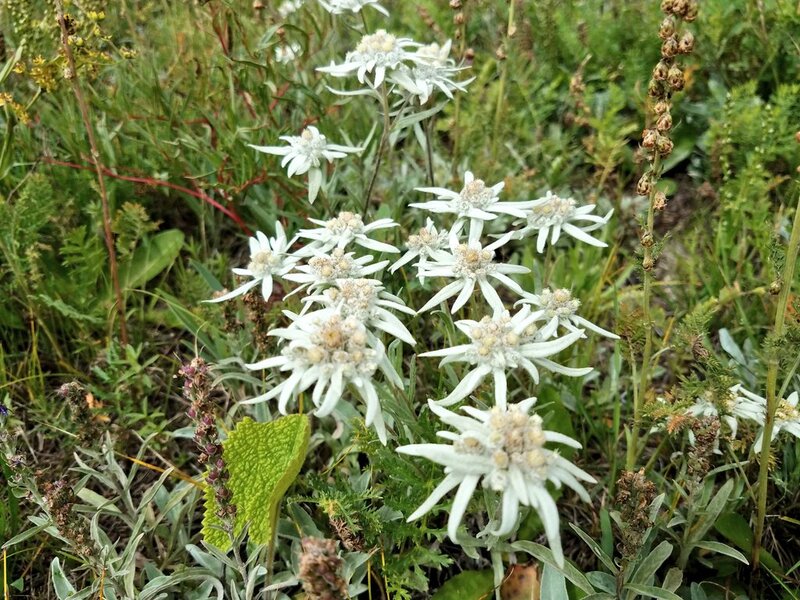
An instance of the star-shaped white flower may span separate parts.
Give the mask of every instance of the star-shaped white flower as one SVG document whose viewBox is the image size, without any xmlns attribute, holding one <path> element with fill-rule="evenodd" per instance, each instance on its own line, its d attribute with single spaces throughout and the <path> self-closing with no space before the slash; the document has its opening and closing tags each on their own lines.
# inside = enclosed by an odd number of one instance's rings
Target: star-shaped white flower
<svg viewBox="0 0 800 600">
<path fill-rule="evenodd" d="M 393 264 L 390 269 L 392 273 L 416 258 L 420 259 L 415 264 L 420 282 L 424 284 L 424 277 L 421 273 L 427 266 L 429 258 L 433 256 L 447 256 L 446 248 L 448 247 L 448 234 L 444 231 L 438 231 L 432 220 L 428 218 L 426 222 L 426 226 L 418 230 L 416 234 L 409 235 L 406 244 L 407 250 L 400 259 Z"/>
<path fill-rule="evenodd" d="M 326 221 L 314 219 L 308 220 L 320 227 L 316 229 L 306 229 L 298 231 L 298 237 L 313 240 L 310 244 L 298 252 L 299 256 L 321 252 L 325 252 L 334 248 L 344 249 L 351 242 L 373 251 L 389 253 L 398 253 L 399 249 L 389 244 L 370 239 L 368 235 L 375 231 L 395 227 L 399 224 L 388 218 L 380 219 L 365 225 L 360 214 L 344 211 L 333 218 Z"/>
<path fill-rule="evenodd" d="M 276 236 L 270 239 L 263 233 L 259 231 L 254 237 L 249 238 L 250 260 L 246 268 L 233 268 L 232 270 L 235 274 L 245 277 L 251 277 L 251 279 L 229 293 L 204 302 L 215 303 L 225 301 L 246 293 L 261 283 L 261 290 L 264 300 L 269 300 L 272 293 L 274 276 L 283 277 L 289 273 L 299 259 L 288 251 L 294 240 L 288 242 L 283 228 L 279 221 L 275 223 Z"/>
<path fill-rule="evenodd" d="M 265 394 L 245 403 L 255 403 L 278 397 L 279 412 L 286 414 L 288 401 L 312 386 L 311 400 L 316 408 L 315 414 L 320 417 L 328 416 L 335 410 L 348 385 L 352 385 L 366 404 L 365 425 L 374 427 L 382 443 L 386 445 L 387 435 L 378 395 L 372 379 L 379 368 L 396 387 L 403 388 L 402 380 L 389 362 L 382 344 L 374 336 L 370 336 L 364 325 L 355 317 L 345 317 L 329 309 L 296 318 L 289 328 L 272 330 L 270 334 L 288 341 L 279 355 L 245 366 L 252 370 L 275 368 L 290 372 L 290 377 Z"/>
<path fill-rule="evenodd" d="M 359 13 L 364 7 L 368 6 L 373 8 L 384 15 L 388 17 L 389 15 L 388 11 L 375 0 L 318 0 L 320 5 L 331 14 L 338 15 L 346 12 L 350 12 L 354 14 Z"/>
<path fill-rule="evenodd" d="M 716 417 L 727 424 L 731 432 L 731 437 L 736 438 L 738 430 L 738 419 L 749 420 L 763 425 L 765 406 L 745 395 L 751 393 L 741 389 L 741 384 L 732 387 L 724 397 L 716 399 L 709 391 L 702 397 L 696 398 L 695 403 L 686 409 L 686 414 L 695 418 Z M 693 434 L 690 429 L 690 442 L 694 445 Z"/>
<path fill-rule="evenodd" d="M 493 262 L 494 251 L 509 241 L 512 234 L 508 233 L 485 247 L 478 242 L 460 243 L 457 236 L 457 231 L 452 231 L 449 237 L 450 251 L 432 256 L 425 266 L 420 268 L 420 275 L 426 277 L 442 277 L 455 279 L 431 298 L 418 312 L 422 313 L 435 307 L 440 303 L 458 294 L 451 308 L 452 314 L 464 306 L 478 285 L 484 297 L 495 312 L 501 312 L 505 309 L 502 300 L 488 279 L 495 279 L 519 295 L 524 293 L 521 287 L 507 275 L 512 274 L 521 274 L 531 272 L 527 267 Z"/>
<path fill-rule="evenodd" d="M 374 257 L 368 255 L 354 259 L 354 253 L 345 251 L 340 248 L 336 248 L 327 254 L 318 252 L 308 260 L 307 264 L 297 266 L 294 272 L 286 274 L 284 278 L 302 284 L 291 293 L 297 293 L 302 290 L 308 288 L 308 293 L 312 294 L 325 287 L 332 285 L 339 279 L 354 279 L 363 278 L 379 271 L 387 265 L 390 261 L 383 261 L 369 265 Z"/>
<path fill-rule="evenodd" d="M 527 294 L 517 302 L 531 305 L 537 308 L 532 314 L 536 320 L 544 320 L 548 323 L 541 328 L 541 337 L 547 338 L 556 334 L 559 325 L 570 331 L 575 331 L 581 328 L 588 329 L 600 335 L 613 339 L 619 339 L 619 336 L 594 324 L 576 313 L 580 306 L 580 301 L 572 296 L 571 292 L 566 289 L 556 289 L 544 288 L 539 295 Z"/>
<path fill-rule="evenodd" d="M 797 407 L 800 394 L 796 391 L 785 398 L 779 400 L 775 416 L 770 444 L 775 440 L 783 430 L 800 439 L 800 411 Z M 752 403 L 751 411 L 756 416 L 751 419 L 760 424 L 762 428 L 757 437 L 753 448 L 756 453 L 760 452 L 763 444 L 764 424 L 766 416 L 766 399 L 743 388 L 741 383 L 731 388 L 731 392 L 737 397 L 736 401 L 748 400 Z"/>
<path fill-rule="evenodd" d="M 302 46 L 298 43 L 295 42 L 277 46 L 274 51 L 275 61 L 281 64 L 287 64 L 293 61 L 302 54 Z"/>
<path fill-rule="evenodd" d="M 404 92 L 417 99 L 420 105 L 425 105 L 436 89 L 440 90 L 448 99 L 453 99 L 453 91 L 466 92 L 466 86 L 473 81 L 474 77 L 464 81 L 456 81 L 455 78 L 460 72 L 470 67 L 456 67 L 454 61 L 448 57 L 452 41 L 448 40 L 444 46 L 432 44 L 418 48 L 415 54 L 418 60 L 411 66 L 402 65 L 390 75 L 391 82 L 397 84 Z"/>
<path fill-rule="evenodd" d="M 314 126 L 309 126 L 298 136 L 280 136 L 280 139 L 287 142 L 289 146 L 260 146 L 247 144 L 257 151 L 273 155 L 283 156 L 280 167 L 286 167 L 288 176 L 300 175 L 308 173 L 309 179 L 308 199 L 310 203 L 314 202 L 324 179 L 324 172 L 321 166 L 323 158 L 330 162 L 337 158 L 345 157 L 349 153 L 361 152 L 361 148 L 352 147 L 329 143 L 324 135 Z"/>
<path fill-rule="evenodd" d="M 354 317 L 367 327 L 381 330 L 411 345 L 416 343 L 412 335 L 405 326 L 389 309 L 414 316 L 416 312 L 405 305 L 401 299 L 385 291 L 378 279 L 338 279 L 333 286 L 319 294 L 307 296 L 302 302 L 315 303 L 339 313 L 345 318 Z"/>
<path fill-rule="evenodd" d="M 411 207 L 419 208 L 436 213 L 449 213 L 457 216 L 453 229 L 460 229 L 463 223 L 469 221 L 469 242 L 473 243 L 478 241 L 482 233 L 484 222 L 496 219 L 498 215 L 505 214 L 517 217 L 524 218 L 527 214 L 526 210 L 533 206 L 533 201 L 523 202 L 503 202 L 499 200 L 499 194 L 504 186 L 504 181 L 488 187 L 483 180 L 475 178 L 472 172 L 466 170 L 464 178 L 464 186 L 459 192 L 437 187 L 424 187 L 415 189 L 422 192 L 436 194 L 438 199 L 420 203 L 411 203 Z"/>
<path fill-rule="evenodd" d="M 548 191 L 545 197 L 533 201 L 531 206 L 526 212 L 525 226 L 516 233 L 518 238 L 537 235 L 537 252 L 543 252 L 549 237 L 551 246 L 559 240 L 562 231 L 580 241 L 598 247 L 607 247 L 607 244 L 587 234 L 604 226 L 609 220 L 614 210 L 610 210 L 604 217 L 591 214 L 596 208 L 595 203 L 578 207 L 576 201 L 571 198 L 563 198 Z"/>
<path fill-rule="evenodd" d="M 495 401 L 499 407 L 505 406 L 507 399 L 507 372 L 521 367 L 529 374 L 535 383 L 539 382 L 538 365 L 552 371 L 571 376 L 582 376 L 591 372 L 592 368 L 568 368 L 547 359 L 567 348 L 584 335 L 583 330 L 576 330 L 554 340 L 546 341 L 538 339 L 534 316 L 527 305 L 511 317 L 508 312 L 487 316 L 479 321 L 461 320 L 454 324 L 470 338 L 470 342 L 449 348 L 421 353 L 421 357 L 443 357 L 441 365 L 454 362 L 466 362 L 475 366 L 459 382 L 455 389 L 446 397 L 436 403 L 445 406 L 450 406 L 465 398 L 477 388 L 488 375 L 493 375 Z"/>
<path fill-rule="evenodd" d="M 384 81 L 387 73 L 397 68 L 404 60 L 417 61 L 415 54 L 406 49 L 420 45 L 407 38 L 399 38 L 381 29 L 374 33 L 363 36 L 355 50 L 347 53 L 344 62 L 338 65 L 332 64 L 326 67 L 318 67 L 318 71 L 328 73 L 336 77 L 346 77 L 355 72 L 360 83 L 365 83 L 373 89 L 379 88 Z M 367 74 L 374 74 L 371 81 L 367 78 Z"/>
<path fill-rule="evenodd" d="M 412 521 L 421 517 L 435 507 L 452 489 L 457 488 L 448 519 L 448 537 L 457 542 L 457 532 L 474 491 L 481 479 L 484 487 L 502 494 L 500 519 L 490 522 L 480 535 L 490 534 L 500 537 L 512 534 L 519 518 L 520 505 L 533 507 L 540 517 L 556 563 L 563 566 L 563 553 L 560 541 L 560 522 L 557 506 L 546 486 L 548 481 L 558 488 L 564 485 L 574 490 L 583 501 L 590 502 L 589 495 L 581 482 L 596 483 L 593 477 L 554 451 L 543 447 L 547 443 L 558 443 L 574 448 L 581 448 L 578 442 L 563 434 L 542 429 L 542 419 L 537 415 L 527 415 L 536 398 L 532 398 L 514 405 L 483 411 L 470 407 L 462 407 L 468 416 L 459 415 L 429 402 L 431 410 L 446 424 L 458 431 L 441 431 L 439 435 L 451 444 L 415 444 L 398 447 L 397 451 L 404 454 L 423 457 L 445 467 L 445 476 L 425 501 L 407 520 Z"/>
</svg>

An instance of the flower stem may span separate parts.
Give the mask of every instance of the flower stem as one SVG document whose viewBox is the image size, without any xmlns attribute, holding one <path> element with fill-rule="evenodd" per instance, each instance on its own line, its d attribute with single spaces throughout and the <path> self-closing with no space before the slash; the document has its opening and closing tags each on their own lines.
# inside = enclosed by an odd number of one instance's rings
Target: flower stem
<svg viewBox="0 0 800 600">
<path fill-rule="evenodd" d="M 659 153 L 655 151 L 652 165 L 653 181 L 649 196 L 649 203 L 646 224 L 643 238 L 648 237 L 652 241 L 643 245 L 643 262 L 644 269 L 642 305 L 642 316 L 645 328 L 645 340 L 637 392 L 634 396 L 633 419 L 626 456 L 626 468 L 630 471 L 634 470 L 638 456 L 639 450 L 642 409 L 649 380 L 649 369 L 652 356 L 653 336 L 653 330 L 651 313 L 652 279 L 653 250 L 652 245 L 655 209 L 655 199 L 657 191 L 656 183 L 660 173 L 661 162 Z"/>
<path fill-rule="evenodd" d="M 431 187 L 435 186 L 434 176 L 433 153 L 432 145 L 434 121 L 435 117 L 431 116 L 429 120 L 427 121 L 425 129 L 426 148 L 428 175 L 428 183 Z"/>
<path fill-rule="evenodd" d="M 772 348 L 769 356 L 766 386 L 767 404 L 759 463 L 756 525 L 752 553 L 752 564 L 754 569 L 759 568 L 759 554 L 764 530 L 767 500 L 769 467 L 772 437 L 775 423 L 775 416 L 780 400 L 777 390 L 777 382 L 779 367 L 777 348 Z M 800 250 L 800 197 L 797 204 L 782 276 L 782 285 L 778 296 L 773 333 L 773 342 L 778 343 L 784 335 L 786 310 L 794 276 L 797 257 Z"/>
<path fill-rule="evenodd" d="M 381 164 L 383 154 L 388 138 L 391 127 L 390 118 L 390 111 L 388 97 L 388 93 L 385 82 L 381 84 L 380 98 L 383 114 L 383 128 L 377 151 L 374 168 L 365 196 L 362 217 L 366 217 L 371 195 L 374 187 Z"/>
<path fill-rule="evenodd" d="M 496 156 L 500 135 L 500 125 L 504 117 L 505 99 L 505 89 L 508 71 L 507 56 L 498 56 L 498 60 L 502 60 L 501 74 L 499 83 L 497 101 L 495 113 L 493 135 L 492 145 Z M 514 22 L 515 18 L 515 13 L 516 1 L 512 0 L 509 4 L 509 10 L 506 37 L 504 46 L 507 46 L 516 29 Z"/>
<path fill-rule="evenodd" d="M 89 114 L 89 110 L 79 82 L 76 65 L 69 40 L 62 0 L 55 0 L 57 19 L 61 32 L 61 42 L 68 64 L 68 77 L 79 108 L 89 144 L 99 189 L 102 208 L 104 236 L 109 258 L 109 267 L 120 329 L 120 340 L 123 346 L 127 346 L 128 338 L 124 300 L 119 281 L 117 260 L 113 234 L 111 228 L 111 217 L 104 177 L 104 170 L 95 137 L 94 129 Z"/>
</svg>

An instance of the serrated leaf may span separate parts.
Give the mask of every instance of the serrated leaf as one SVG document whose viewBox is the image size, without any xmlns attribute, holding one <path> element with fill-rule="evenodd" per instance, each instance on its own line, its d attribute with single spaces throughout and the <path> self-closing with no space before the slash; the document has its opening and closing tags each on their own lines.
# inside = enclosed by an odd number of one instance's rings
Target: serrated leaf
<svg viewBox="0 0 800 600">
<path fill-rule="evenodd" d="M 143 241 L 142 245 L 134 252 L 130 260 L 120 266 L 119 275 L 120 286 L 124 289 L 135 288 L 144 284 L 172 265 L 178 256 L 183 245 L 184 234 L 176 228 L 159 233 L 148 240 Z"/>
<path fill-rule="evenodd" d="M 259 423 L 245 417 L 223 443 L 223 454 L 230 476 L 227 484 L 232 494 L 232 501 L 236 506 L 235 533 L 239 533 L 245 524 L 249 524 L 249 538 L 257 544 L 269 544 L 272 540 L 280 502 L 284 494 L 296 477 L 304 461 L 310 433 L 310 424 L 307 415 L 288 415 L 271 422 Z M 222 524 L 216 513 L 218 508 L 210 485 L 206 491 L 206 509 L 203 524 L 203 540 L 224 550 L 230 546 L 229 536 L 220 528 Z"/>
<path fill-rule="evenodd" d="M 431 600 L 482 600 L 487 599 L 492 595 L 494 587 L 494 579 L 493 572 L 489 569 L 480 571 L 474 570 L 461 572 L 445 582 L 431 598 Z"/>
</svg>

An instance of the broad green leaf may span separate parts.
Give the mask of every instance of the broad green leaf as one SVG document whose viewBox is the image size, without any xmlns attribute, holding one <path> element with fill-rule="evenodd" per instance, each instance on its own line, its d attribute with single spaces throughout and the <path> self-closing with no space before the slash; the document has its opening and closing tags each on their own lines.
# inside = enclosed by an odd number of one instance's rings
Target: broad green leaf
<svg viewBox="0 0 800 600">
<path fill-rule="evenodd" d="M 736 546 L 745 552 L 749 556 L 752 550 L 753 538 L 753 533 L 746 519 L 739 514 L 730 512 L 720 515 L 715 524 L 715 530 Z M 780 565 L 772 555 L 762 548 L 759 556 L 760 562 L 774 572 L 781 573 L 782 569 Z"/>
<path fill-rule="evenodd" d="M 541 592 L 540 596 L 542 599 L 549 598 L 563 598 L 565 599 L 569 597 L 567 591 L 566 580 L 563 574 L 553 566 L 545 564 L 543 568 L 541 586 Z"/>
<path fill-rule="evenodd" d="M 714 541 L 703 541 L 695 544 L 696 548 L 700 548 L 721 554 L 734 558 L 745 564 L 749 564 L 749 562 L 745 556 L 740 552 L 731 547 L 726 544 Z"/>
<path fill-rule="evenodd" d="M 431 600 L 483 600 L 491 597 L 494 589 L 494 579 L 492 570 L 488 569 L 479 571 L 474 570 L 470 571 L 464 571 L 456 575 L 445 582 L 431 598 Z"/>
<path fill-rule="evenodd" d="M 683 578 L 683 571 L 677 568 L 672 567 L 668 572 L 664 579 L 662 586 L 663 588 L 668 590 L 674 592 L 679 588 L 682 582 Z"/>
<path fill-rule="evenodd" d="M 518 541 L 511 544 L 512 549 L 527 553 L 543 563 L 548 564 L 560 570 L 566 578 L 578 588 L 587 594 L 594 593 L 594 588 L 582 573 L 569 562 L 564 563 L 563 568 L 559 568 L 550 549 L 546 547 L 536 543 L 528 541 Z"/>
<path fill-rule="evenodd" d="M 59 558 L 55 557 L 51 563 L 51 577 L 55 593 L 58 600 L 67 600 L 73 596 L 76 592 L 75 588 L 67 578 L 61 567 Z"/>
<path fill-rule="evenodd" d="M 699 541 L 704 539 L 707 532 L 711 529 L 724 508 L 729 498 L 734 486 L 734 479 L 729 479 L 718 491 L 709 502 L 705 510 L 699 518 L 696 526 L 690 533 L 690 543 L 695 544 Z"/>
<path fill-rule="evenodd" d="M 662 541 L 659 545 L 650 552 L 641 562 L 634 571 L 630 581 L 635 584 L 642 584 L 647 585 L 652 582 L 656 572 L 672 553 L 673 547 L 668 541 Z"/>
<path fill-rule="evenodd" d="M 171 266 L 178 256 L 183 244 L 184 234 L 175 228 L 157 234 L 148 240 L 144 240 L 141 246 L 135 250 L 130 260 L 120 266 L 119 275 L 120 285 L 122 289 L 136 288 L 144 284 Z"/>
<path fill-rule="evenodd" d="M 223 453 L 230 475 L 228 486 L 232 493 L 232 501 L 236 506 L 235 533 L 239 533 L 245 524 L 249 524 L 249 538 L 257 544 L 268 544 L 272 540 L 280 502 L 284 494 L 296 477 L 303 463 L 310 434 L 310 424 L 307 415 L 289 415 L 271 422 L 259 423 L 245 417 L 223 443 Z M 221 522 L 216 515 L 217 507 L 210 485 L 206 490 L 206 509 L 203 524 L 203 534 L 204 540 L 224 550 L 230 546 L 229 536 L 221 529 Z"/>
<path fill-rule="evenodd" d="M 674 593 L 658 587 L 632 584 L 628 584 L 624 586 L 624 590 L 632 591 L 647 598 L 655 598 L 661 600 L 682 600 L 681 597 Z"/>
</svg>

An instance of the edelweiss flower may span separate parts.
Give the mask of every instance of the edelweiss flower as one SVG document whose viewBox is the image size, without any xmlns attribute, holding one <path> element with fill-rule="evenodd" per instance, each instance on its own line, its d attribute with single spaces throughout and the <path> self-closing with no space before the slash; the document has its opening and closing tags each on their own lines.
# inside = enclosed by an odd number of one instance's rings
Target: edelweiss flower
<svg viewBox="0 0 800 600">
<path fill-rule="evenodd" d="M 282 226 L 278 221 L 275 226 L 276 236 L 270 239 L 262 232 L 257 232 L 255 237 L 249 238 L 250 260 L 246 268 L 232 268 L 233 273 L 242 276 L 248 276 L 253 278 L 229 293 L 214 299 L 205 301 L 212 303 L 225 301 L 243 294 L 261 283 L 261 289 L 264 300 L 269 300 L 273 289 L 273 276 L 283 277 L 292 270 L 298 259 L 289 253 L 289 248 L 294 240 L 288 242 Z"/>
<path fill-rule="evenodd" d="M 385 267 L 389 261 L 383 261 L 370 265 L 374 257 L 368 255 L 363 257 L 355 258 L 352 252 L 345 253 L 342 248 L 336 248 L 328 254 L 319 253 L 308 260 L 308 264 L 296 267 L 296 272 L 287 274 L 284 278 L 302 284 L 291 293 L 296 293 L 303 289 L 308 288 L 308 293 L 313 293 L 325 285 L 332 285 L 337 279 L 358 279 L 374 273 Z"/>
<path fill-rule="evenodd" d="M 477 242 L 482 233 L 484 221 L 496 219 L 499 214 L 505 214 L 524 218 L 533 202 L 499 202 L 499 194 L 504 186 L 504 181 L 487 188 L 483 180 L 476 179 L 471 171 L 466 171 L 464 178 L 465 185 L 459 193 L 443 188 L 414 188 L 418 191 L 435 194 L 439 199 L 420 203 L 411 203 L 411 207 L 420 208 L 436 213 L 453 213 L 457 218 L 453 229 L 460 228 L 461 224 L 469 220 L 470 224 L 469 237 L 469 243 Z"/>
<path fill-rule="evenodd" d="M 426 104 L 435 89 L 441 90 L 448 98 L 452 99 L 454 91 L 466 92 L 466 86 L 473 81 L 474 77 L 462 82 L 455 81 L 454 77 L 461 71 L 470 67 L 456 67 L 449 55 L 451 43 L 449 39 L 442 48 L 436 43 L 418 48 L 416 52 L 417 64 L 410 67 L 403 65 L 390 75 L 391 81 L 413 96 L 418 97 L 420 104 Z"/>
<path fill-rule="evenodd" d="M 355 14 L 361 11 L 364 6 L 370 6 L 378 11 L 388 17 L 389 15 L 388 11 L 375 0 L 319 0 L 320 5 L 331 14 L 338 15 L 349 11 Z"/>
<path fill-rule="evenodd" d="M 265 394 L 247 402 L 254 403 L 278 397 L 278 405 L 281 413 L 286 414 L 288 401 L 313 385 L 311 400 L 317 408 L 315 415 L 323 417 L 334 411 L 348 384 L 352 384 L 367 405 L 365 419 L 367 426 L 374 426 L 382 443 L 386 444 L 387 437 L 378 395 L 372 381 L 373 376 L 379 368 L 392 383 L 402 388 L 402 381 L 387 358 L 382 344 L 368 333 L 364 325 L 356 317 L 345 317 L 332 311 L 320 311 L 296 319 L 289 328 L 272 330 L 269 334 L 288 340 L 280 355 L 245 366 L 252 370 L 279 367 L 281 371 L 291 371 L 289 378 Z"/>
<path fill-rule="evenodd" d="M 426 277 L 442 277 L 453 278 L 457 280 L 447 285 L 431 298 L 418 312 L 422 313 L 434 307 L 453 296 L 458 295 L 450 310 L 453 314 L 464 305 L 472 294 L 477 283 L 484 297 L 495 312 L 502 312 L 504 308 L 502 300 L 488 278 L 494 278 L 519 295 L 524 293 L 521 287 L 507 275 L 529 273 L 528 267 L 493 262 L 495 250 L 509 241 L 512 234 L 507 234 L 485 247 L 478 242 L 466 243 L 459 243 L 456 233 L 451 231 L 450 240 L 450 252 L 445 252 L 431 256 L 431 261 L 420 267 L 420 275 Z"/>
<path fill-rule="evenodd" d="M 398 38 L 381 29 L 374 33 L 365 35 L 354 51 L 348 52 L 344 61 L 341 65 L 332 64 L 327 67 L 318 67 L 318 71 L 325 72 L 337 77 L 345 77 L 356 71 L 359 83 L 366 83 L 372 88 L 378 88 L 383 82 L 387 72 L 397 68 L 405 60 L 417 60 L 416 56 L 405 48 L 419 45 L 408 38 Z M 373 81 L 369 81 L 365 75 L 374 72 Z"/>
<path fill-rule="evenodd" d="M 695 418 L 716 417 L 727 424 L 731 431 L 731 437 L 736 438 L 738 430 L 738 419 L 751 420 L 763 425 L 764 417 L 764 406 L 748 397 L 738 394 L 741 392 L 751 394 L 742 389 L 740 384 L 731 388 L 726 396 L 715 402 L 712 394 L 708 392 L 702 397 L 696 399 L 695 403 L 686 409 L 686 414 Z M 695 443 L 691 438 L 693 435 L 690 429 L 690 442 Z"/>
<path fill-rule="evenodd" d="M 287 18 L 290 15 L 297 11 L 303 6 L 304 0 L 284 0 L 278 7 L 278 12 L 279 16 L 283 19 Z"/>
<path fill-rule="evenodd" d="M 340 279 L 335 282 L 335 286 L 324 290 L 321 294 L 308 296 L 302 300 L 311 304 L 315 302 L 340 314 L 345 318 L 354 317 L 367 327 L 381 330 L 411 345 L 416 343 L 412 335 L 399 319 L 387 309 L 392 309 L 410 315 L 416 315 L 415 311 L 406 306 L 400 298 L 386 292 L 378 280 L 370 279 Z"/>
<path fill-rule="evenodd" d="M 445 467 L 445 477 L 425 501 L 407 520 L 413 521 L 431 510 L 452 489 L 458 487 L 448 518 L 448 536 L 456 542 L 457 530 L 480 479 L 485 487 L 502 494 L 500 522 L 492 521 L 480 535 L 506 536 L 514 530 L 519 514 L 520 505 L 533 507 L 541 519 L 551 549 L 557 565 L 563 565 L 557 506 L 546 486 L 548 481 L 560 488 L 562 484 L 574 490 L 583 501 L 590 502 L 589 495 L 581 482 L 596 483 L 594 478 L 554 451 L 544 448 L 545 443 L 557 443 L 580 449 L 580 444 L 567 435 L 542 429 L 542 419 L 537 415 L 527 415 L 536 398 L 532 398 L 508 407 L 497 406 L 486 412 L 470 407 L 462 407 L 469 416 L 459 415 L 428 401 L 432 411 L 446 424 L 459 432 L 442 431 L 437 434 L 453 444 L 415 444 L 396 448 L 401 453 L 426 458 Z"/>
<path fill-rule="evenodd" d="M 248 145 L 258 151 L 265 153 L 284 157 L 281 162 L 281 167 L 287 167 L 287 173 L 289 177 L 309 173 L 309 202 L 313 203 L 323 182 L 324 173 L 320 166 L 322 157 L 331 163 L 333 159 L 345 157 L 347 153 L 360 152 L 361 148 L 351 147 L 328 143 L 326 137 L 320 133 L 316 127 L 309 126 L 298 136 L 280 136 L 281 140 L 288 142 L 289 146 L 260 146 L 249 144 Z"/>
<path fill-rule="evenodd" d="M 494 377 L 496 406 L 505 407 L 507 398 L 507 371 L 521 367 L 530 374 L 535 383 L 539 383 L 539 373 L 536 364 L 550 370 L 570 376 L 583 376 L 592 371 L 591 367 L 576 369 L 561 366 L 547 358 L 567 348 L 584 335 L 582 330 L 575 330 L 562 337 L 549 341 L 537 340 L 534 316 L 527 305 L 512 317 L 506 312 L 484 317 L 481 321 L 465 320 L 457 321 L 456 326 L 471 339 L 469 343 L 439 350 L 422 353 L 421 357 L 443 357 L 441 365 L 454 362 L 466 362 L 476 367 L 463 377 L 451 393 L 436 404 L 449 406 L 465 398 L 476 389 L 490 373 Z"/>
<path fill-rule="evenodd" d="M 598 229 L 608 222 L 613 212 L 609 211 L 605 217 L 590 214 L 597 206 L 593 204 L 577 207 L 574 198 L 562 198 L 548 191 L 545 197 L 535 200 L 526 215 L 527 225 L 516 234 L 520 238 L 528 236 L 538 231 L 537 238 L 537 252 L 543 252 L 549 235 L 551 245 L 555 244 L 560 237 L 562 231 L 578 240 L 597 247 L 606 247 L 607 244 L 589 235 L 588 232 Z M 584 221 L 591 224 L 577 224 Z"/>
<path fill-rule="evenodd" d="M 446 250 L 448 242 L 448 235 L 446 231 L 438 232 L 432 220 L 428 218 L 425 227 L 419 229 L 417 234 L 413 234 L 409 236 L 406 242 L 406 246 L 407 250 L 401 258 L 393 264 L 390 270 L 393 274 L 398 269 L 417 257 L 420 259 L 416 264 L 418 273 L 418 277 L 423 284 L 424 282 L 424 275 L 419 274 L 427 267 L 427 259 L 435 255 L 440 256 L 443 254 L 446 258 L 447 254 Z"/>
<path fill-rule="evenodd" d="M 780 399 L 777 407 L 770 444 L 777 438 L 781 431 L 787 431 L 796 437 L 800 438 L 800 411 L 797 407 L 800 394 L 796 391 L 784 399 Z M 756 453 L 761 451 L 763 440 L 763 428 L 766 415 L 766 399 L 744 389 L 740 383 L 731 388 L 731 392 L 737 396 L 737 401 L 749 401 L 757 407 L 750 407 L 751 412 L 757 416 L 751 418 L 763 426 L 758 435 L 753 448 Z"/>
<path fill-rule="evenodd" d="M 576 314 L 581 302 L 574 298 L 568 289 L 556 289 L 555 292 L 546 287 L 539 295 L 527 294 L 518 302 L 536 306 L 538 310 L 534 311 L 535 320 L 545 319 L 547 323 L 542 329 L 541 336 L 547 339 L 556 333 L 559 324 L 570 331 L 575 331 L 580 328 L 585 328 L 612 339 L 619 339 L 619 336 L 596 325 Z"/>
<path fill-rule="evenodd" d="M 277 46 L 274 51 L 275 61 L 281 64 L 286 64 L 296 59 L 302 53 L 302 49 L 301 45 L 295 42 L 290 44 Z"/>
<path fill-rule="evenodd" d="M 373 251 L 391 253 L 399 253 L 398 249 L 391 245 L 370 239 L 366 236 L 376 230 L 396 227 L 397 223 L 388 218 L 380 219 L 365 226 L 361 216 L 355 213 L 344 211 L 339 213 L 337 217 L 325 221 L 314 219 L 308 219 L 321 228 L 300 230 L 298 237 L 312 240 L 312 243 L 301 250 L 297 255 L 319 252 L 325 252 L 335 247 L 342 249 L 352 242 Z"/>
</svg>

